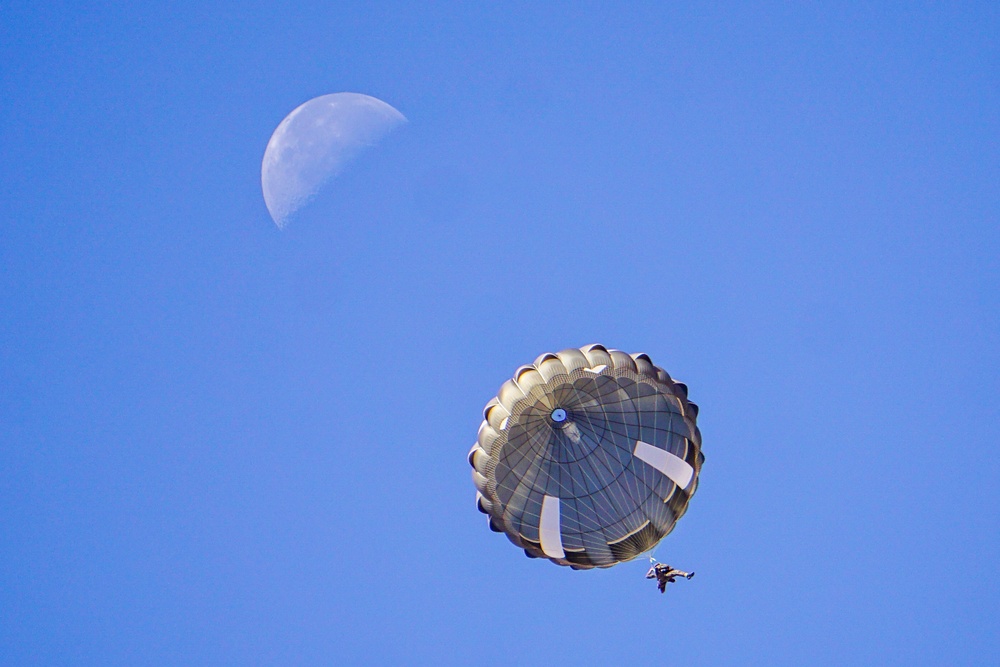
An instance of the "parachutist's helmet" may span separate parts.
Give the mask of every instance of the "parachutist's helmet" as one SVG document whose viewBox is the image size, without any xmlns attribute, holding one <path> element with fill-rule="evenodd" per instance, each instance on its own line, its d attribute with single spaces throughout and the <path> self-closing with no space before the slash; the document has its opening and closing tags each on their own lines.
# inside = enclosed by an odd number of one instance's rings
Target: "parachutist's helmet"
<svg viewBox="0 0 1000 667">
<path fill-rule="evenodd" d="M 530 557 L 544 557 L 575 569 L 612 566 L 651 549 L 672 530 L 696 490 L 702 464 L 701 437 L 696 424 L 697 406 L 687 400 L 687 386 L 675 381 L 644 354 L 631 355 L 598 345 L 541 355 L 532 365 L 520 367 L 486 406 L 478 440 L 469 453 L 479 510 L 489 515 L 490 529 L 504 533 Z"/>
</svg>

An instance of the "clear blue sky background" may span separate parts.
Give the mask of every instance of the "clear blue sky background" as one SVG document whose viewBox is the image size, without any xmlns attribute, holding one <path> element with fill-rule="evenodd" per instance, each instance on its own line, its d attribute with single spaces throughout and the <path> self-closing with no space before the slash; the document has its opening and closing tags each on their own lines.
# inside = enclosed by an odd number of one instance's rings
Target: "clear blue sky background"
<svg viewBox="0 0 1000 667">
<path fill-rule="evenodd" d="M 625 9 L 586 2 L 540 10 L 535 3 L 368 7 L 341 3 L 141 3 L 136 7 L 17 1 L 0 7 L 0 263 L 0 663 L 12 665 L 651 664 L 988 664 L 1000 654 L 1000 400 L 1000 7 L 996 3 L 644 4 Z M 604 571 L 578 572 L 525 558 L 476 513 L 467 461 L 485 403 L 516 367 L 541 353 L 592 342 L 643 352 L 688 384 L 700 410 L 706 462 L 699 493 L 657 557 L 699 573 L 659 596 L 639 560 Z M 394 104 L 411 121 L 357 161 L 283 233 L 270 221 L 259 189 L 260 160 L 272 130 L 291 109 L 316 95 L 360 91 Z"/>
</svg>

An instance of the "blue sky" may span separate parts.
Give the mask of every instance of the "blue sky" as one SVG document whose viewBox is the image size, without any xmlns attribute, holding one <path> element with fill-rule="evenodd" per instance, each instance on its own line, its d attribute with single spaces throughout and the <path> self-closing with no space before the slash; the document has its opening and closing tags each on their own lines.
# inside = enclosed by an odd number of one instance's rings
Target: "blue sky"
<svg viewBox="0 0 1000 667">
<path fill-rule="evenodd" d="M 145 3 L 141 6 L 11 2 L 0 9 L 0 195 L 5 213 L 0 248 L 0 661 L 10 665 L 485 664 L 986 664 L 1000 652 L 1000 465 L 997 458 L 1000 312 L 1000 12 L 994 3 L 714 4 L 433 5 L 318 3 Z M 657 557 L 699 574 L 659 596 L 639 560 L 604 571 L 578 572 L 525 558 L 476 513 L 467 461 L 485 403 L 515 368 L 541 353 L 593 342 L 648 355 L 691 387 L 707 457 L 698 494 Z M 397 107 L 411 121 L 356 161 L 282 233 L 271 223 L 260 192 L 260 161 L 271 132 L 290 110 L 314 96 L 341 91 L 368 93 Z"/>
</svg>

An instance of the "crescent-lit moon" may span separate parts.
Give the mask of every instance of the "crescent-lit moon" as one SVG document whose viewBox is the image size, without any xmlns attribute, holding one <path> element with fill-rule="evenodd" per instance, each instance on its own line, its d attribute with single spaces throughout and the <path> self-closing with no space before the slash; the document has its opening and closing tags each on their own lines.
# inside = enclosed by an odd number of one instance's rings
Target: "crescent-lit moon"
<svg viewBox="0 0 1000 667">
<path fill-rule="evenodd" d="M 278 126 L 270 138 L 264 154 L 261 172 L 261 185 L 267 209 L 279 229 L 284 229 L 292 215 L 316 195 L 326 182 L 340 173 L 347 164 L 366 148 L 372 146 L 398 126 L 406 122 L 406 118 L 392 106 L 374 97 L 357 93 L 335 93 L 314 98 L 294 109 Z"/>
</svg>

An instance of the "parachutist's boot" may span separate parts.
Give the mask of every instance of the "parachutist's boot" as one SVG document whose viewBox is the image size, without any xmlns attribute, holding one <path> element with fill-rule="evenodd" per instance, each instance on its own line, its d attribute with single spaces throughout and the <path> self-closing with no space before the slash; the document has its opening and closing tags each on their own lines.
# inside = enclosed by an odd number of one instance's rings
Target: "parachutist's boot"
<svg viewBox="0 0 1000 667">
<path fill-rule="evenodd" d="M 686 575 L 686 578 L 689 580 L 693 577 L 695 573 L 693 572 L 691 572 Z"/>
</svg>

